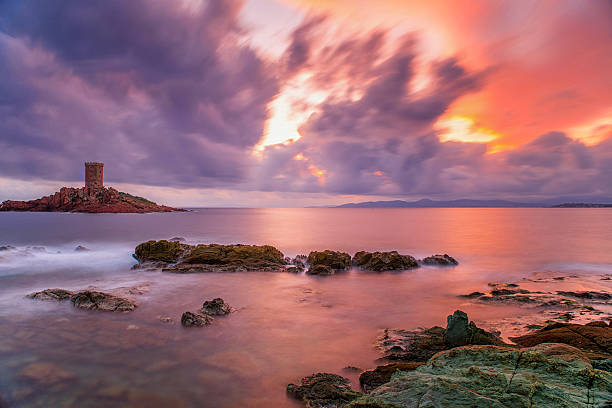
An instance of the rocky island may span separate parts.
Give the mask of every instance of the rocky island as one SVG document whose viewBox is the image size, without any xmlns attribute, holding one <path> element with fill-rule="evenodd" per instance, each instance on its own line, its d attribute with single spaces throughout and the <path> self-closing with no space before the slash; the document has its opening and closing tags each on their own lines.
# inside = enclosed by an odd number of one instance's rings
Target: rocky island
<svg viewBox="0 0 612 408">
<path fill-rule="evenodd" d="M 52 212 L 112 213 L 139 213 L 185 211 L 185 210 L 157 204 L 144 198 L 121 192 L 111 187 L 103 187 L 103 163 L 85 163 L 85 186 L 81 188 L 62 187 L 59 192 L 42 198 L 28 201 L 16 201 L 8 200 L 0 204 L 0 211 Z"/>
</svg>

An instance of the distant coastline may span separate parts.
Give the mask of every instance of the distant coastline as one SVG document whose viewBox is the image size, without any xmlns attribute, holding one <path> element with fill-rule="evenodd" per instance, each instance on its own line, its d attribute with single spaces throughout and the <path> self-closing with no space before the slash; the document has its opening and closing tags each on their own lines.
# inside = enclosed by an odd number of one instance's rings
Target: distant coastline
<svg viewBox="0 0 612 408">
<path fill-rule="evenodd" d="M 394 201 L 373 201 L 354 203 L 348 203 L 336 206 L 332 206 L 332 208 L 612 208 L 612 198 L 607 198 L 603 197 L 596 200 L 600 202 L 574 201 L 559 199 L 553 199 L 541 202 L 519 202 L 504 200 L 487 200 L 461 199 L 445 201 L 440 201 L 428 199 L 423 199 L 416 201 L 392 200 Z"/>
</svg>

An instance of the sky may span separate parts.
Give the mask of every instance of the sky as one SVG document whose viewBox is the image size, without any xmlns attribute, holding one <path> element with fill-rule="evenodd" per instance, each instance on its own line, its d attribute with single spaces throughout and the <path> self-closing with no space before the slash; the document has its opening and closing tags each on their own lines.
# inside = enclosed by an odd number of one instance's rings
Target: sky
<svg viewBox="0 0 612 408">
<path fill-rule="evenodd" d="M 451 0 L 377 0 L 147 0 L 88 2 L 77 0 L 0 0 L 0 201 L 32 199 L 55 192 L 62 186 L 82 186 L 85 161 L 104 161 L 105 184 L 172 206 L 296 207 L 391 199 L 502 199 L 533 201 L 560 196 L 585 197 L 612 196 L 612 0 Z"/>
</svg>

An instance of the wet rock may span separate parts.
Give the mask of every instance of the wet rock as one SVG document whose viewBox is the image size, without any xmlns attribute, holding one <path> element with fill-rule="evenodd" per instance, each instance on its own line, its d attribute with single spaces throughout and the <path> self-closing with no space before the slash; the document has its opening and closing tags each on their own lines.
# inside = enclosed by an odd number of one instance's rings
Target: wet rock
<svg viewBox="0 0 612 408">
<path fill-rule="evenodd" d="M 592 353 L 612 357 L 612 327 L 603 327 L 592 325 L 584 325 L 565 323 L 554 323 L 534 333 L 530 333 L 522 336 L 510 338 L 518 345 L 529 347 L 544 343 L 562 343 L 570 345 L 588 353 Z"/>
<path fill-rule="evenodd" d="M 446 344 L 450 347 L 464 346 L 469 344 L 474 345 L 482 345 L 495 344 L 499 345 L 504 344 L 500 338 L 491 333 L 477 327 L 475 323 L 469 321 L 467 314 L 459 310 L 456 310 L 453 315 L 448 316 L 447 321 L 447 326 L 444 337 Z"/>
<path fill-rule="evenodd" d="M 364 371 L 359 378 L 360 384 L 363 390 L 367 393 L 384 384 L 390 381 L 393 374 L 397 371 L 410 371 L 414 370 L 421 365 L 425 364 L 425 362 L 397 362 L 379 366 L 376 369 Z"/>
<path fill-rule="evenodd" d="M 90 249 L 84 246 L 80 245 L 79 245 L 73 250 L 76 252 L 83 252 L 90 251 Z"/>
<path fill-rule="evenodd" d="M 410 330 L 386 329 L 383 334 L 378 340 L 378 346 L 385 354 L 384 359 L 404 361 L 426 361 L 437 353 L 458 345 L 473 344 L 486 344 L 501 345 L 505 344 L 497 335 L 478 328 L 473 322 L 469 322 L 467 315 L 461 311 L 457 311 L 447 318 L 448 324 L 447 329 L 437 326 L 428 329 Z"/>
<path fill-rule="evenodd" d="M 447 266 L 458 265 L 458 261 L 452 257 L 447 254 L 439 255 L 441 254 L 437 254 L 424 258 L 421 262 L 427 265 L 434 265 Z"/>
<path fill-rule="evenodd" d="M 612 373 L 612 359 L 601 359 L 597 360 L 591 360 L 591 361 L 593 368 L 600 370 L 606 371 Z"/>
<path fill-rule="evenodd" d="M 334 272 L 348 269 L 351 265 L 351 258 L 349 254 L 342 252 L 328 250 L 323 251 L 313 251 L 308 255 L 307 261 L 310 266 L 309 270 L 307 272 L 308 274 L 325 275 L 333 274 Z"/>
<path fill-rule="evenodd" d="M 342 407 L 351 401 L 363 395 L 351 389 L 349 380 L 343 377 L 334 374 L 324 373 L 318 373 L 302 378 L 300 385 L 290 384 L 287 387 L 287 393 L 295 398 L 306 402 L 306 407 L 311 408 L 337 408 Z"/>
<path fill-rule="evenodd" d="M 284 265 L 285 263 L 283 254 L 274 247 L 267 245 L 260 246 L 252 245 L 227 245 L 212 244 L 208 245 L 198 245 L 190 251 L 182 262 L 189 264 L 218 264 L 222 265 L 227 264 L 257 266 L 265 266 L 270 264 L 279 265 Z"/>
<path fill-rule="evenodd" d="M 476 291 L 474 292 L 472 292 L 466 295 L 459 295 L 459 297 L 471 298 L 472 299 L 482 297 L 480 296 L 485 296 L 485 293 Z"/>
<path fill-rule="evenodd" d="M 499 346 L 468 346 L 455 348 L 438 354 L 426 364 L 410 372 L 398 371 L 391 377 L 391 381 L 377 388 L 370 394 L 348 404 L 346 408 L 367 407 L 473 407 L 477 408 L 502 407 L 578 407 L 605 406 L 606 402 L 612 400 L 612 375 L 604 371 L 595 370 L 581 351 L 571 346 L 556 344 L 543 344 L 532 348 L 521 349 Z"/>
<path fill-rule="evenodd" d="M 304 271 L 304 269 L 296 266 L 288 266 L 286 269 L 287 272 L 294 273 L 300 273 Z"/>
<path fill-rule="evenodd" d="M 612 294 L 606 292 L 586 291 L 557 291 L 557 294 L 564 296 L 590 300 L 612 300 Z"/>
<path fill-rule="evenodd" d="M 17 248 L 13 246 L 9 245 L 4 245 L 0 246 L 0 251 L 5 251 L 16 250 Z"/>
<path fill-rule="evenodd" d="M 364 371 L 360 368 L 355 366 L 345 366 L 343 369 L 343 370 L 351 372 L 361 372 Z"/>
<path fill-rule="evenodd" d="M 162 240 L 158 241 L 151 240 L 140 244 L 135 249 L 134 258 L 141 263 L 146 262 L 162 262 L 173 263 L 177 262 L 182 255 L 188 250 L 188 246 L 180 243 L 180 242 Z"/>
<path fill-rule="evenodd" d="M 203 303 L 202 312 L 209 315 L 215 316 L 226 315 L 232 312 L 232 308 L 221 298 L 216 298 L 210 301 L 206 301 Z"/>
<path fill-rule="evenodd" d="M 385 252 L 372 252 L 360 251 L 355 254 L 352 261 L 353 264 L 363 269 L 373 271 L 381 271 L 404 270 L 420 266 L 414 257 L 407 255 L 400 255 L 397 251 Z"/>
<path fill-rule="evenodd" d="M 25 296 L 32 299 L 43 300 L 50 300 L 61 301 L 70 299 L 74 292 L 68 290 L 57 288 L 52 289 L 46 289 L 42 291 L 32 293 Z"/>
<path fill-rule="evenodd" d="M 181 318 L 181 324 L 186 327 L 200 327 L 210 325 L 214 321 L 214 317 L 204 313 L 184 312 Z"/>
<path fill-rule="evenodd" d="M 107 293 L 87 290 L 75 293 L 70 298 L 70 300 L 75 307 L 88 310 L 96 310 L 118 312 L 132 311 L 137 307 L 136 303 L 128 299 L 112 295 Z"/>
</svg>

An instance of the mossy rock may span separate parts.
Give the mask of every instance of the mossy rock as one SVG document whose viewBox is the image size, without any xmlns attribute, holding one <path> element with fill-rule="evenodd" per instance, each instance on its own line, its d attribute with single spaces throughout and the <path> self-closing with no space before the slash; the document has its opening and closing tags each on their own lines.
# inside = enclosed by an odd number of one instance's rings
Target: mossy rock
<svg viewBox="0 0 612 408">
<path fill-rule="evenodd" d="M 407 255 L 400 255 L 397 251 L 383 252 L 371 252 L 361 251 L 356 253 L 352 260 L 353 264 L 362 268 L 362 269 L 374 271 L 381 271 L 404 270 L 417 267 L 419 266 L 417 261 L 414 257 Z"/>
<path fill-rule="evenodd" d="M 183 263 L 190 264 L 231 265 L 260 266 L 265 266 L 270 264 L 285 265 L 284 255 L 279 250 L 272 246 L 266 245 L 261 246 L 251 245 L 230 245 L 210 244 L 208 245 L 198 245 L 184 258 Z"/>
<path fill-rule="evenodd" d="M 349 268 L 351 265 L 351 258 L 349 254 L 342 252 L 335 251 L 329 250 L 323 251 L 314 251 L 310 252 L 307 260 L 311 268 L 317 265 L 324 265 L 329 267 L 335 270 L 343 270 Z"/>
<path fill-rule="evenodd" d="M 190 246 L 179 242 L 163 240 L 157 241 L 151 240 L 138 245 L 135 250 L 134 258 L 141 262 L 160 262 L 174 263 L 178 261 L 181 256 Z"/>
</svg>

